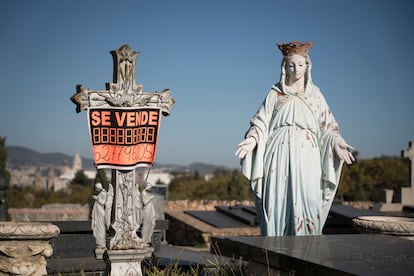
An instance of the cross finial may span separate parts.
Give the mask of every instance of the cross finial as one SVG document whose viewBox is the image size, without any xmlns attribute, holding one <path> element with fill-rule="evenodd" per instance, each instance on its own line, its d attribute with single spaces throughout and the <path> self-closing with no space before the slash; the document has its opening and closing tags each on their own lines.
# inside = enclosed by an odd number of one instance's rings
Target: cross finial
<svg viewBox="0 0 414 276">
<path fill-rule="evenodd" d="M 88 108 L 89 107 L 105 107 L 114 106 L 118 107 L 155 106 L 160 107 L 164 115 L 169 115 L 171 106 L 176 102 L 170 95 L 170 89 L 165 89 L 161 92 L 143 92 L 142 90 L 143 84 L 137 84 L 135 79 L 136 58 L 140 52 L 132 51 L 128 45 L 123 45 L 117 50 L 111 52 L 114 58 L 115 76 L 113 83 L 108 84 L 108 90 L 91 90 L 81 85 L 77 86 L 76 93 L 70 98 L 77 106 L 76 112 L 79 112 Z"/>
</svg>

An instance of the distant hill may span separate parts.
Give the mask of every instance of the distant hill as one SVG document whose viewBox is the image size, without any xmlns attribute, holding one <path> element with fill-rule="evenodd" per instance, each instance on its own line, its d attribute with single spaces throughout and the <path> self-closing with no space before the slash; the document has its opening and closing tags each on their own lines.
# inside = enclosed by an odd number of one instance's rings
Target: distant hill
<svg viewBox="0 0 414 276">
<path fill-rule="evenodd" d="M 70 166 L 72 166 L 74 156 L 61 153 L 41 153 L 24 147 L 16 146 L 7 146 L 7 162 L 12 165 L 12 167 L 17 169 L 26 166 L 46 166 L 53 165 L 57 167 L 62 166 L 66 163 Z M 207 164 L 199 162 L 195 162 L 187 166 L 171 164 L 164 164 L 154 163 L 154 169 L 163 169 L 170 172 L 183 172 L 187 171 L 193 174 L 197 171 L 199 175 L 203 175 L 214 172 L 217 169 L 227 169 L 226 167 Z M 82 157 L 82 165 L 84 169 L 94 169 L 94 160 L 92 159 Z"/>
<path fill-rule="evenodd" d="M 204 175 L 209 173 L 213 173 L 215 170 L 220 169 L 226 170 L 228 168 L 221 166 L 212 165 L 198 162 L 190 164 L 189 169 L 192 174 L 196 173 L 197 171 L 199 175 Z"/>
<path fill-rule="evenodd" d="M 7 162 L 13 166 L 14 168 L 18 168 L 26 166 L 46 166 L 51 165 L 58 166 L 62 166 L 66 163 L 71 167 L 74 157 L 66 154 L 60 153 L 40 153 L 30 149 L 24 147 L 16 146 L 7 146 Z M 94 160 L 82 157 L 82 164 L 85 169 L 89 169 L 94 168 Z"/>
</svg>

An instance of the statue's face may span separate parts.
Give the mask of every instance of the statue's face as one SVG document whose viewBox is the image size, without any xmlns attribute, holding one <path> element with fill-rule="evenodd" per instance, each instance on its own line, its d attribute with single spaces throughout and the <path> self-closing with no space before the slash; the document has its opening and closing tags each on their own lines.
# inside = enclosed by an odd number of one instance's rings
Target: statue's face
<svg viewBox="0 0 414 276">
<path fill-rule="evenodd" d="M 304 77 L 306 70 L 306 58 L 300 55 L 296 54 L 293 55 L 288 57 L 287 60 L 287 67 L 286 69 L 290 79 L 290 81 L 295 81 L 300 79 Z"/>
<path fill-rule="evenodd" d="M 100 183 L 96 183 L 95 186 L 96 191 L 100 191 L 103 190 L 102 184 Z"/>
</svg>

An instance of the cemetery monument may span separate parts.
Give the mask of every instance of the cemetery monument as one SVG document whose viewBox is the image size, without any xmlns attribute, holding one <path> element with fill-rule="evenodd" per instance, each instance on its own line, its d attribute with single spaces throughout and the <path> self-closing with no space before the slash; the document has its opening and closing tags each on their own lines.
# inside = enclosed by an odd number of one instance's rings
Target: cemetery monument
<svg viewBox="0 0 414 276">
<path fill-rule="evenodd" d="M 170 95 L 170 89 L 165 89 L 161 92 L 143 92 L 141 84 L 136 84 L 135 77 L 135 65 L 138 52 L 131 50 L 128 45 L 124 45 L 118 50 L 112 52 L 115 66 L 114 82 L 107 85 L 107 90 L 92 90 L 80 85 L 77 86 L 77 92 L 70 98 L 77 106 L 77 112 L 87 109 L 87 114 L 94 158 L 97 168 L 105 168 L 112 169 L 112 182 L 107 190 L 100 183 L 96 184 L 97 195 L 92 214 L 92 227 L 96 242 L 96 257 L 105 259 L 108 265 L 107 271 L 115 275 L 142 275 L 141 266 L 141 261 L 151 256 L 153 249 L 150 243 L 155 224 L 155 214 L 152 204 L 150 191 L 151 183 L 138 183 L 136 175 L 136 168 L 148 168 L 148 173 L 154 162 L 161 116 L 170 114 L 170 108 L 176 102 Z"/>
</svg>

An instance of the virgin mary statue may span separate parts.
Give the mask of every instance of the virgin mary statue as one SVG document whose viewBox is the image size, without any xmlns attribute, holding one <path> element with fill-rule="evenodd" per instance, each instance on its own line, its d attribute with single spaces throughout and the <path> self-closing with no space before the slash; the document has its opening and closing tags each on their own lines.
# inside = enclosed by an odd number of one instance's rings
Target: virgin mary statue
<svg viewBox="0 0 414 276">
<path fill-rule="evenodd" d="M 325 223 L 337 189 L 343 162 L 352 163 L 354 158 L 351 152 L 353 148 L 347 144 L 340 135 L 338 125 L 326 101 L 318 87 L 313 84 L 311 76 L 311 61 L 308 53 L 313 43 L 295 41 L 285 44 L 277 44 L 283 55 L 280 81 L 271 88 L 259 109 L 250 122 L 250 126 L 243 141 L 239 145 L 236 154 L 242 161 L 242 172 L 250 181 L 251 190 L 254 195 L 259 222 L 262 235 L 269 236 L 302 235 L 320 235 Z"/>
</svg>

